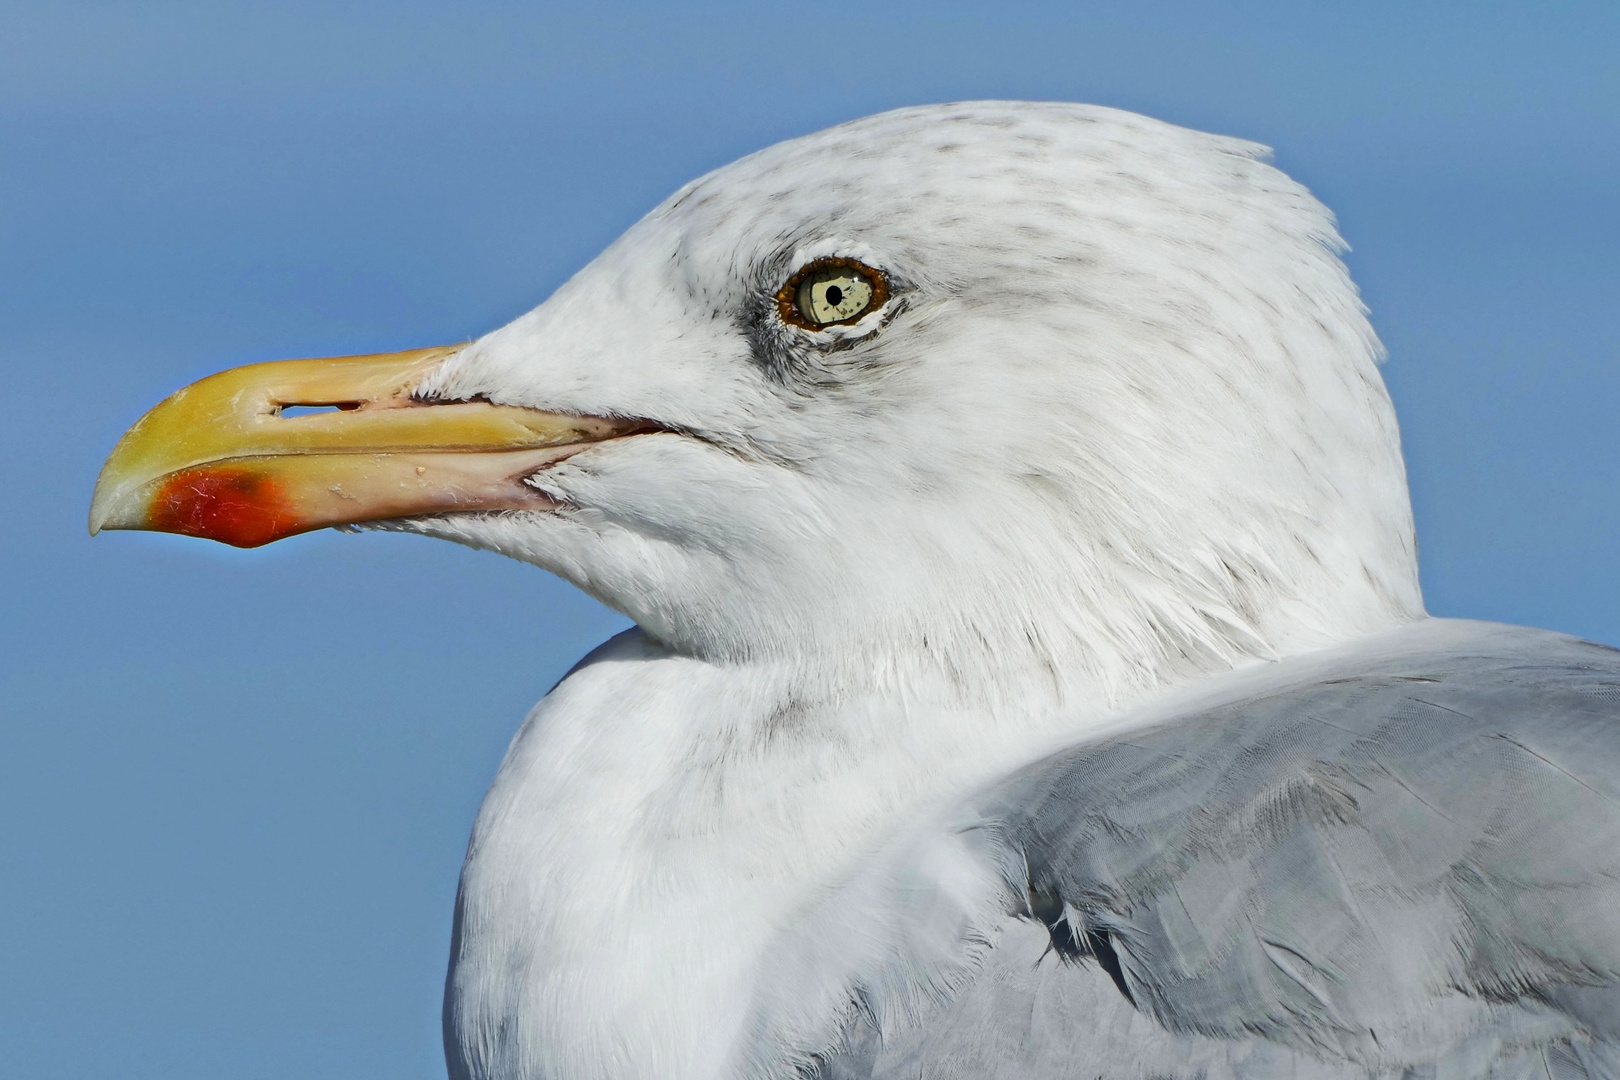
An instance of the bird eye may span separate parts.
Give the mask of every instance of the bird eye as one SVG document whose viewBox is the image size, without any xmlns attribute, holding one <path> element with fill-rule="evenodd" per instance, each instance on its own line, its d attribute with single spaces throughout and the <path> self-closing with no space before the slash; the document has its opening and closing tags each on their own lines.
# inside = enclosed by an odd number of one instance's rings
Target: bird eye
<svg viewBox="0 0 1620 1080">
<path fill-rule="evenodd" d="M 807 329 L 818 329 L 855 322 L 887 301 L 889 289 L 882 273 L 854 260 L 836 257 L 817 260 L 798 271 L 779 291 L 776 298 L 781 316 L 785 322 Z"/>
</svg>

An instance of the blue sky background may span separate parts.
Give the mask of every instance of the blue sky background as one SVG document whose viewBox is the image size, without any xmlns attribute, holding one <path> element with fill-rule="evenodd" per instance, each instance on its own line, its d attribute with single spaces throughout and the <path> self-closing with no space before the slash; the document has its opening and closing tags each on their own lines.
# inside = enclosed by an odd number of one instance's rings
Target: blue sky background
<svg viewBox="0 0 1620 1080">
<path fill-rule="evenodd" d="M 220 367 L 264 359 L 384 350 L 467 339 L 531 307 L 678 183 L 765 144 L 895 105 L 978 97 L 1085 99 L 1261 141 L 1339 213 L 1356 273 L 1392 356 L 1385 370 L 1402 416 L 1432 611 L 1539 624 L 1620 643 L 1620 254 L 1620 4 L 1603 2 L 982 4 L 720 4 L 138 3 L 2 0 L 0 19 L 0 471 L 6 502 L 0 581 L 0 1075 L 45 1078 L 400 1078 L 441 1076 L 438 1007 L 456 870 L 478 800 L 523 712 L 572 661 L 624 621 L 535 569 L 416 537 L 313 535 L 250 553 L 171 536 L 84 533 L 97 468 L 125 426 L 168 391 Z"/>
</svg>

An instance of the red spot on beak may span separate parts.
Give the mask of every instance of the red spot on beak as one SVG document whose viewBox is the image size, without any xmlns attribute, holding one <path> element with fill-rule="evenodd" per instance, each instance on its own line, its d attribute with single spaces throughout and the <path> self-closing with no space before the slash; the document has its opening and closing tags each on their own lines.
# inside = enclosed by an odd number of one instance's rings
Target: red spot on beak
<svg viewBox="0 0 1620 1080">
<path fill-rule="evenodd" d="M 183 470 L 167 477 L 152 502 L 149 528 L 210 539 L 245 548 L 260 546 L 304 530 L 301 521 L 286 502 L 281 486 L 272 479 L 247 469 L 215 466 Z"/>
</svg>

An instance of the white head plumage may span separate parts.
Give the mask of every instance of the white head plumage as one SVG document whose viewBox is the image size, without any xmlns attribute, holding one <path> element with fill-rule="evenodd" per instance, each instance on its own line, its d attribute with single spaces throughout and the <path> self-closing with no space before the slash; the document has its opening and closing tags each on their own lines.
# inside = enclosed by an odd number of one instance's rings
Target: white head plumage
<svg viewBox="0 0 1620 1080">
<path fill-rule="evenodd" d="M 650 418 L 670 433 L 606 444 L 547 471 L 532 482 L 574 509 L 560 513 L 415 519 L 404 526 L 504 552 L 551 569 L 627 613 L 668 646 L 706 658 L 784 662 L 813 679 L 851 680 L 924 663 L 972 684 L 1042 670 L 1120 699 L 1162 681 L 1305 648 L 1407 620 L 1421 613 L 1410 515 L 1394 417 L 1375 366 L 1381 350 L 1342 262 L 1332 216 L 1300 186 L 1265 162 L 1265 148 L 1094 106 L 992 102 L 902 109 L 777 145 L 681 188 L 540 307 L 455 356 L 424 391 L 573 412 Z M 783 321 L 774 296 L 797 269 L 833 255 L 874 267 L 890 286 L 886 304 L 850 325 L 809 330 Z"/>
</svg>

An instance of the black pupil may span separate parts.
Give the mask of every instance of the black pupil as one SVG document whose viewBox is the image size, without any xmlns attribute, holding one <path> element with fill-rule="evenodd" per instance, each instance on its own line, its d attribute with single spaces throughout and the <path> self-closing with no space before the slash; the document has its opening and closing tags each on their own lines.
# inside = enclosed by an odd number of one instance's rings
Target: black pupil
<svg viewBox="0 0 1620 1080">
<path fill-rule="evenodd" d="M 835 307 L 841 304 L 844 297 L 844 293 L 840 287 L 834 285 L 828 287 L 825 294 L 825 297 L 828 304 Z"/>
</svg>

